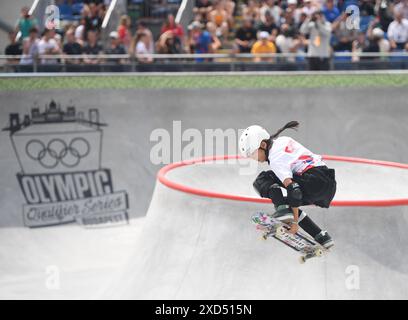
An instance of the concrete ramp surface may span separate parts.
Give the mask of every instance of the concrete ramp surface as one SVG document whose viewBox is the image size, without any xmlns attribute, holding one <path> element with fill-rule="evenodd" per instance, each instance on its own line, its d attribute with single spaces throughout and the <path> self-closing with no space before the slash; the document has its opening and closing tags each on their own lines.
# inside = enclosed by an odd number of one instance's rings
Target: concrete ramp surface
<svg viewBox="0 0 408 320">
<path fill-rule="evenodd" d="M 16 227 L 1 228 L 0 233 L 1 244 L 0 249 L 1 271 L 0 284 L 0 299 L 96 299 L 103 293 L 110 280 L 110 276 L 114 275 L 120 265 L 124 264 L 127 258 L 134 248 L 134 238 L 141 229 L 143 222 L 143 218 L 133 219 L 132 224 L 124 228 L 108 228 L 89 230 L 76 225 L 63 226 L 35 229 Z"/>
<path fill-rule="evenodd" d="M 304 209 L 322 228 L 328 230 L 336 240 L 336 246 L 327 256 L 310 260 L 304 265 L 298 264 L 298 253 L 273 239 L 261 242 L 260 234 L 250 222 L 251 215 L 258 210 L 272 211 L 272 204 L 237 201 L 200 196 L 175 190 L 157 182 L 151 204 L 134 255 L 107 292 L 107 296 L 113 298 L 160 299 L 347 299 L 361 298 L 399 299 L 408 297 L 408 250 L 405 244 L 408 239 L 406 232 L 408 213 L 405 207 L 353 208 L 333 207 L 328 210 L 312 207 Z M 176 185 L 191 188 L 251 198 L 256 196 L 251 187 L 253 176 L 240 176 L 238 171 L 246 165 L 242 163 L 214 162 L 175 167 L 164 176 Z M 350 195 L 354 200 L 375 199 L 371 194 L 364 194 L 363 175 L 366 184 L 372 184 L 380 179 L 384 185 L 392 189 L 398 179 L 402 187 L 408 179 L 407 169 L 336 161 L 328 161 L 328 165 L 338 170 L 339 190 L 335 199 L 340 206 Z M 357 188 L 349 188 L 354 183 Z M 390 195 L 396 195 L 391 189 Z"/>
</svg>

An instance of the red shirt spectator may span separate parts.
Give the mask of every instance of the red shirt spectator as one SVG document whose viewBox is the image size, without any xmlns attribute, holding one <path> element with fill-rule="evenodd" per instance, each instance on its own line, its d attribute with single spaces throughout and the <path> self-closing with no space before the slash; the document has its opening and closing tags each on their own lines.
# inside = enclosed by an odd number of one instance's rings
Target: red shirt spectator
<svg viewBox="0 0 408 320">
<path fill-rule="evenodd" d="M 161 34 L 162 34 L 168 31 L 172 31 L 174 35 L 178 37 L 181 41 L 185 33 L 184 32 L 183 28 L 181 25 L 176 23 L 175 20 L 174 15 L 170 14 L 169 14 L 166 21 L 163 25 L 161 29 Z"/>
<path fill-rule="evenodd" d="M 124 45 L 126 49 L 128 49 L 130 45 L 131 39 L 130 25 L 131 23 L 130 18 L 126 15 L 125 15 L 121 17 L 120 22 L 120 23 L 117 30 L 119 38 L 119 41 Z"/>
</svg>

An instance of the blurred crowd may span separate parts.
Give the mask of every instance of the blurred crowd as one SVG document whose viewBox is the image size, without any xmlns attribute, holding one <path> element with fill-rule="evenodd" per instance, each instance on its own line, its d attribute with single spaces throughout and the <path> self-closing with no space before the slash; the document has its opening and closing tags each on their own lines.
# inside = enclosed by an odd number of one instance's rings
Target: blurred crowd
<svg viewBox="0 0 408 320">
<path fill-rule="evenodd" d="M 378 53 L 408 51 L 408 0 L 389 1 L 385 0 L 248 0 L 241 2 L 235 2 L 231 0 L 196 0 L 195 14 L 191 29 L 199 25 L 203 32 L 207 32 L 212 40 L 208 50 L 210 52 L 220 48 L 227 48 L 236 53 L 251 53 L 255 55 L 254 61 L 274 61 L 273 53 L 287 53 L 289 61 L 295 61 L 303 56 L 296 53 L 307 52 L 310 69 L 329 69 L 329 57 L 335 52 L 349 53 L 348 58 L 352 61 L 358 61 L 362 59 L 359 53 Z M 270 57 L 255 56 L 264 53 L 269 53 Z"/>
<path fill-rule="evenodd" d="M 9 44 L 5 50 L 5 55 L 21 55 L 21 59 L 8 58 L 9 63 L 22 65 L 33 64 L 34 59 L 40 64 L 56 64 L 60 61 L 49 56 L 63 56 L 66 63 L 71 64 L 83 64 L 94 65 L 104 62 L 116 63 L 120 64 L 127 61 L 123 59 L 103 59 L 94 55 L 124 55 L 131 52 L 136 48 L 135 41 L 139 42 L 137 46 L 141 49 L 141 42 L 145 43 L 149 49 L 153 43 L 152 33 L 146 27 L 143 22 L 139 22 L 134 37 L 130 29 L 131 21 L 127 15 L 122 16 L 116 30 L 112 31 L 104 39 L 101 28 L 107 9 L 107 1 L 85 0 L 76 3 L 80 9 L 75 19 L 60 22 L 59 29 L 51 21 L 42 31 L 37 21 L 29 12 L 29 8 L 24 6 L 21 10 L 21 15 L 16 24 L 16 29 L 9 33 Z M 65 5 L 74 1 L 60 0 Z M 67 12 L 62 10 L 59 12 Z"/>
<path fill-rule="evenodd" d="M 138 22 L 136 30 L 131 32 L 131 19 L 127 16 L 122 16 L 117 29 L 109 34 L 109 39 L 101 44 L 101 25 L 106 12 L 106 4 L 102 1 L 82 1 L 77 20 L 64 25 L 63 29 L 47 29 L 39 35 L 37 22 L 28 14 L 28 8 L 23 8 L 15 31 L 10 34 L 10 43 L 6 50 L 6 54 L 23 54 L 22 59 L 13 63 L 30 64 L 35 56 L 66 54 L 68 63 L 99 64 L 101 59 L 86 57 L 91 54 L 135 54 L 140 63 L 150 63 L 154 60 L 146 54 L 208 53 L 221 52 L 254 54 L 254 61 L 264 61 L 273 62 L 275 53 L 290 53 L 286 59 L 292 63 L 301 58 L 300 52 L 307 52 L 310 69 L 329 69 L 329 58 L 333 52 L 350 52 L 352 62 L 362 59 L 357 53 L 364 52 L 379 53 L 408 50 L 408 0 L 235 0 L 196 0 L 193 12 L 193 18 L 186 31 L 180 24 L 176 23 L 174 15 L 169 14 L 163 24 L 156 40 L 143 22 Z M 57 59 L 40 59 L 40 63 L 48 64 L 57 63 Z M 81 59 L 69 59 L 69 55 L 84 55 Z M 21 41 L 16 40 L 17 31 L 21 33 Z M 112 61 L 124 63 L 124 59 Z M 266 57 L 258 54 L 273 54 Z"/>
</svg>

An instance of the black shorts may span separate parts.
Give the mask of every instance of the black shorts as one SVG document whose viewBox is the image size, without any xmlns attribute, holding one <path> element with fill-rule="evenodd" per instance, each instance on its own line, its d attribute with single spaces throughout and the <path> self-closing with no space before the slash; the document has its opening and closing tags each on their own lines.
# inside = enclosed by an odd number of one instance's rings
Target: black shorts
<svg viewBox="0 0 408 320">
<path fill-rule="evenodd" d="M 335 169 L 330 169 L 326 166 L 318 166 L 320 167 L 315 167 L 308 170 L 301 175 L 294 175 L 292 180 L 298 183 L 302 189 L 303 197 L 303 205 L 315 204 L 320 207 L 328 208 L 336 193 Z"/>
</svg>

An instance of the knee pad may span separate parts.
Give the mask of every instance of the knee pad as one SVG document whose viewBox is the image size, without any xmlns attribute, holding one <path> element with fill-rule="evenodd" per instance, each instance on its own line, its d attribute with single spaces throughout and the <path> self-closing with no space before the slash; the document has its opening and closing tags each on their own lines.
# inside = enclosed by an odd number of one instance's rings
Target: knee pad
<svg viewBox="0 0 408 320">
<path fill-rule="evenodd" d="M 279 181 L 275 174 L 271 171 L 262 171 L 258 176 L 254 182 L 253 185 L 254 188 L 260 196 L 264 198 L 268 198 L 272 200 L 275 206 L 285 204 L 285 202 Z"/>
</svg>

